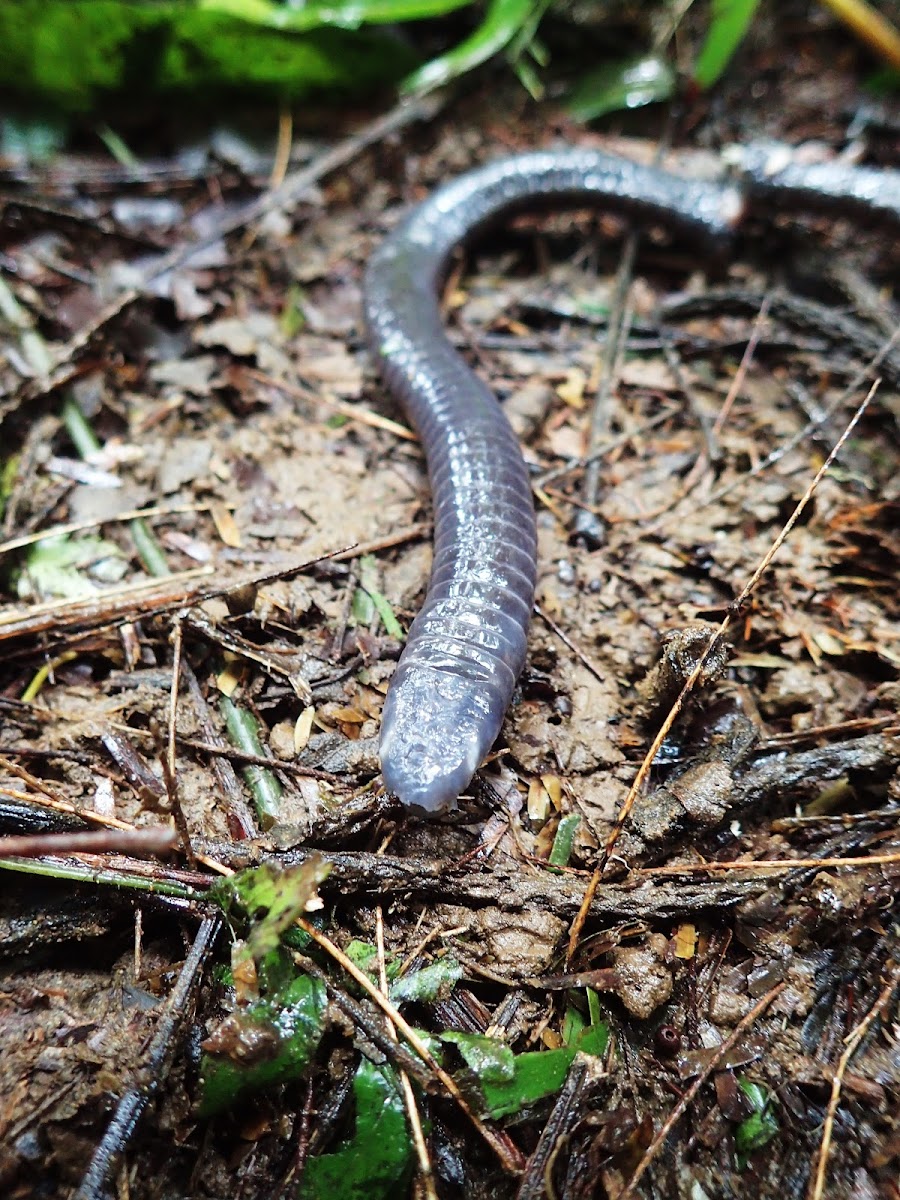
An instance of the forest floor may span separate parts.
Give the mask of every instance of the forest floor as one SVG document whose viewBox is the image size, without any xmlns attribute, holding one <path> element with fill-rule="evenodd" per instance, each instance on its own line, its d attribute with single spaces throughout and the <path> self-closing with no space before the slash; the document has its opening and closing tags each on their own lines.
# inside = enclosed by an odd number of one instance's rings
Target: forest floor
<svg viewBox="0 0 900 1200">
<path fill-rule="evenodd" d="M 889 291 L 899 265 L 891 234 L 834 218 L 753 213 L 722 260 L 655 229 L 643 229 L 622 305 L 623 222 L 604 213 L 522 215 L 460 257 L 445 290 L 448 333 L 497 392 L 523 442 L 538 505 L 540 573 L 526 669 L 494 755 L 455 814 L 419 821 L 381 792 L 376 739 L 385 688 L 429 577 L 431 512 L 421 453 L 369 363 L 359 314 L 364 263 L 403 209 L 440 182 L 500 153 L 574 142 L 653 161 L 658 118 L 623 119 L 591 133 L 506 82 L 360 138 L 361 115 L 316 113 L 294 135 L 285 191 L 266 187 L 271 158 L 230 134 L 125 168 L 92 154 L 63 154 L 43 169 L 6 164 L 3 262 L 20 319 L 0 366 L 4 485 L 0 687 L 0 813 L 4 832 L 34 839 L 27 859 L 5 859 L 0 905 L 0 1179 L 4 1196 L 213 1197 L 293 1196 L 313 1154 L 352 1144 L 355 1050 L 415 1073 L 437 1195 L 476 1197 L 896 1197 L 900 1160 L 897 947 L 900 614 L 897 610 L 900 352 L 885 346 L 899 319 Z M 198 1115 L 200 1053 L 259 1063 L 260 1049 L 228 1043 L 230 924 L 223 931 L 205 892 L 223 873 L 263 861 L 300 864 L 315 850 L 329 866 L 319 929 L 354 958 L 415 978 L 434 967 L 440 985 L 402 1004 L 415 1028 L 495 1037 L 517 1055 L 570 1051 L 557 1086 L 530 1098 L 516 1068 L 503 1117 L 475 1039 L 444 1042 L 443 1062 L 483 1121 L 384 1036 L 381 1014 L 324 946 L 300 960 L 329 990 L 313 1061 L 297 1078 L 211 1117 Z M 719 172 L 722 146 L 763 138 L 822 146 L 896 168 L 898 121 L 864 98 L 855 53 L 813 33 L 787 53 L 758 43 L 716 93 L 675 126 L 662 163 L 686 174 Z M 726 646 L 667 735 L 602 872 L 597 869 L 649 747 L 699 652 L 727 616 Z M 739 612 L 733 608 L 877 378 L 873 400 Z M 177 829 L 179 850 L 152 864 L 117 838 L 131 827 Z M 42 854 L 47 831 L 102 829 L 110 840 L 82 854 Z M 427 1195 L 421 1158 L 404 1169 L 414 1194 Z M 35 353 L 51 355 L 52 387 L 35 367 Z M 578 513 L 594 518 L 589 537 L 572 537 Z M 132 1137 L 126 1107 L 147 1110 Z"/>
</svg>

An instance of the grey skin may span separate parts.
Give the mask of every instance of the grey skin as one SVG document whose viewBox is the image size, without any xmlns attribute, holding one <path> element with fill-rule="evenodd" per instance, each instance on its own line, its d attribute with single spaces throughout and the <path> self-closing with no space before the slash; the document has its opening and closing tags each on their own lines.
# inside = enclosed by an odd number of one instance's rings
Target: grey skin
<svg viewBox="0 0 900 1200">
<path fill-rule="evenodd" d="M 447 340 L 439 311 L 439 294 L 453 251 L 512 210 L 600 206 L 685 234 L 708 249 L 724 242 L 742 216 L 747 197 L 777 198 L 779 183 L 752 169 L 747 191 L 724 182 L 694 181 L 593 150 L 569 149 L 522 154 L 483 166 L 443 186 L 406 216 L 373 255 L 366 274 L 364 306 L 370 346 L 386 383 L 420 437 L 426 458 L 434 506 L 434 563 L 425 602 L 413 625 L 384 704 L 380 751 L 385 787 L 405 805 L 430 813 L 452 809 L 496 739 L 524 661 L 536 576 L 536 525 L 531 490 L 521 450 L 495 396 Z M 833 174 L 823 204 L 840 206 Z M 866 206 L 867 198 L 849 182 L 851 205 Z M 793 176 L 786 192 L 809 194 Z M 890 188 L 896 196 L 899 174 L 886 172 Z"/>
</svg>

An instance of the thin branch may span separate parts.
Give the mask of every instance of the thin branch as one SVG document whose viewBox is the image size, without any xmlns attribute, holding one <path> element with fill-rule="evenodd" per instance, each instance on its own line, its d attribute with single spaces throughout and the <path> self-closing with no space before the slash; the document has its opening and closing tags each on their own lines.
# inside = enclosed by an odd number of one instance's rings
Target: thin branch
<svg viewBox="0 0 900 1200">
<path fill-rule="evenodd" d="M 738 1024 L 726 1040 L 717 1047 L 692 1085 L 683 1094 L 649 1145 L 625 1187 L 618 1195 L 617 1200 L 626 1200 L 635 1194 L 635 1188 L 661 1149 L 669 1135 L 718 1064 L 739 1041 L 746 1031 L 785 988 L 783 981 L 767 992 Z"/>
<path fill-rule="evenodd" d="M 601 871 L 610 856 L 655 758 L 691 692 L 702 675 L 707 661 L 718 648 L 725 634 L 790 534 L 824 477 L 830 469 L 845 443 L 866 411 L 879 385 L 876 380 L 824 462 L 812 480 L 787 521 L 729 609 L 715 634 L 708 643 L 655 737 L 628 793 L 607 841 L 600 864 Z"/>
<path fill-rule="evenodd" d="M 789 871 L 799 868 L 809 868 L 820 869 L 846 867 L 870 867 L 900 863 L 900 853 L 878 855 L 847 857 L 802 858 L 789 860 L 767 859 L 712 861 L 700 864 L 677 864 L 666 866 L 642 868 L 631 875 L 652 877 L 736 870 L 780 870 Z"/>
<path fill-rule="evenodd" d="M 771 300 L 770 294 L 766 293 L 760 306 L 738 368 L 724 401 L 714 423 L 712 431 L 714 436 L 719 435 L 743 386 L 744 380 L 751 364 L 769 311 Z"/>
<path fill-rule="evenodd" d="M 109 829 L 23 835 L 0 837 L 0 858 L 16 857 L 31 858 L 49 855 L 124 853 L 142 855 L 158 855 L 168 853 L 177 848 L 179 839 L 176 829 L 167 826 L 141 829 Z"/>
<path fill-rule="evenodd" d="M 516 1175 L 521 1171 L 522 1164 L 518 1155 L 513 1155 L 513 1146 L 483 1123 L 471 1107 L 452 1078 L 436 1060 L 420 1036 L 409 1024 L 397 1009 L 339 947 L 304 918 L 298 918 L 296 923 L 342 967 L 366 993 L 388 1018 L 440 1081 L 479 1134 L 496 1155 L 505 1172 Z"/>
<path fill-rule="evenodd" d="M 828 1160 L 835 1119 L 845 1074 L 850 1062 L 864 1037 L 873 1023 L 885 1009 L 900 981 L 896 977 L 896 963 L 890 960 L 884 968 L 887 981 L 875 1002 L 864 1017 L 845 1040 L 845 1047 L 833 1076 L 831 1093 L 826 1113 L 816 1169 L 811 1178 L 808 1196 L 810 1200 L 823 1200 Z"/>
<path fill-rule="evenodd" d="M 104 1135 L 95 1150 L 90 1163 L 72 1200 L 102 1200 L 106 1195 L 106 1182 L 119 1162 L 151 1098 L 160 1088 L 168 1072 L 175 1040 L 192 1010 L 190 1001 L 200 980 L 203 966 L 214 945 L 222 926 L 222 914 L 216 913 L 203 920 L 174 987 L 169 996 L 146 1055 L 145 1063 L 136 1073 L 136 1083 L 122 1095 Z"/>
<path fill-rule="evenodd" d="M 876 380 L 802 496 L 791 515 L 734 602 L 698 660 L 652 742 L 620 809 L 601 856 L 589 883 L 579 912 L 570 930 L 567 953 L 567 963 L 572 959 L 601 877 L 659 750 L 663 744 L 690 694 L 703 673 L 707 661 L 718 648 L 728 629 L 798 521 L 821 481 L 830 469 L 843 446 L 866 411 L 880 383 Z"/>
<path fill-rule="evenodd" d="M 438 1200 L 433 1171 L 414 1091 L 408 1074 L 401 1068 L 399 1075 L 411 1131 L 418 1160 L 423 1189 L 428 1200 Z M 383 995 L 387 998 L 389 994 L 385 960 L 383 908 L 379 904 L 376 908 L 376 940 L 379 974 L 379 985 Z M 387 1019 L 386 1024 L 389 1035 L 394 1041 L 399 1041 L 397 1030 L 391 1021 Z"/>
</svg>

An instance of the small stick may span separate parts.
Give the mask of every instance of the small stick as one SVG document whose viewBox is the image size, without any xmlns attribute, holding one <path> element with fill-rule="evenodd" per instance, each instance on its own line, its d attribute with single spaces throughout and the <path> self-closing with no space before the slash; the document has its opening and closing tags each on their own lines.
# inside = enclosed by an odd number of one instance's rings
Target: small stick
<svg viewBox="0 0 900 1200">
<path fill-rule="evenodd" d="M 454 1080 L 439 1064 L 421 1038 L 394 1006 L 360 969 L 347 956 L 339 947 L 304 918 L 298 918 L 296 924 L 302 929 L 336 961 L 367 994 L 389 1019 L 439 1080 L 487 1144 L 494 1152 L 504 1170 L 511 1175 L 519 1174 L 522 1165 L 519 1156 L 513 1153 L 514 1147 L 485 1125 L 468 1103 Z"/>
<path fill-rule="evenodd" d="M 432 1166 L 413 1089 L 407 1072 L 401 1068 L 399 1074 L 405 1104 L 418 1160 L 422 1184 L 427 1200 L 438 1200 Z M 379 986 L 386 999 L 389 994 L 385 960 L 383 909 L 379 904 L 376 908 L 376 939 L 379 973 Z M 396 1028 L 389 1019 L 386 1023 L 389 1035 L 397 1042 L 399 1038 Z"/>
<path fill-rule="evenodd" d="M 833 1076 L 831 1093 L 826 1113 L 816 1169 L 811 1179 L 808 1195 L 809 1200 L 823 1200 L 828 1160 L 834 1123 L 845 1074 L 851 1060 L 868 1030 L 888 1004 L 897 986 L 896 964 L 890 960 L 885 966 L 887 981 L 875 1002 L 860 1022 L 845 1040 L 845 1047 Z"/>
<path fill-rule="evenodd" d="M 167 826 L 136 829 L 110 829 L 10 836 L 0 838 L 0 858 L 13 857 L 33 858 L 45 855 L 62 855 L 86 853 L 103 854 L 107 853 L 166 854 L 178 846 L 178 836 L 175 829 Z"/>
<path fill-rule="evenodd" d="M 601 682 L 605 682 L 606 677 L 584 652 L 579 649 L 560 627 L 542 608 L 536 601 L 533 609 L 553 632 L 579 660 L 591 674 Z"/>
<path fill-rule="evenodd" d="M 866 411 L 880 383 L 876 380 L 802 496 L 788 520 L 726 614 L 718 629 L 707 645 L 668 713 L 644 758 L 614 823 L 598 864 L 593 873 L 580 909 L 570 931 L 567 952 L 567 964 L 573 958 L 582 929 L 605 867 L 608 862 L 657 754 L 703 671 L 707 661 L 720 644 L 726 632 L 787 538 L 845 443 Z"/>
<path fill-rule="evenodd" d="M 692 1085 L 681 1097 L 648 1147 L 625 1187 L 618 1195 L 617 1200 L 625 1200 L 634 1195 L 636 1186 L 662 1147 L 672 1130 L 694 1099 L 703 1085 L 713 1072 L 716 1066 L 738 1042 L 744 1033 L 769 1006 L 786 985 L 782 981 L 767 993 L 736 1026 L 729 1037 L 718 1046 Z"/>
<path fill-rule="evenodd" d="M 667 866 L 645 868 L 635 871 L 632 875 L 653 877 L 710 872 L 740 870 L 767 870 L 820 869 L 844 867 L 857 867 L 880 866 L 900 863 L 900 853 L 878 855 L 847 857 L 804 858 L 785 860 L 768 859 L 750 860 L 712 861 L 700 864 L 675 864 Z"/>
<path fill-rule="evenodd" d="M 771 301 L 770 295 L 768 292 L 763 298 L 743 354 L 734 378 L 712 428 L 713 435 L 718 437 L 741 389 L 748 370 L 752 362 L 769 310 Z"/>
</svg>

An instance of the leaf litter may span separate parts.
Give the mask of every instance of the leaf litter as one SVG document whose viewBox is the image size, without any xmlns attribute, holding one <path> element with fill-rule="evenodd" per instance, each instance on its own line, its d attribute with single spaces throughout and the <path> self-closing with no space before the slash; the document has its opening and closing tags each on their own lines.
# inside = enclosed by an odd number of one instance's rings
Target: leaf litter
<svg viewBox="0 0 900 1200">
<path fill-rule="evenodd" d="M 611 275 L 616 263 L 610 223 L 522 217 L 492 246 L 474 250 L 456 288 L 450 336 L 474 350 L 502 398 L 532 382 L 526 453 L 536 472 L 557 471 L 539 508 L 541 580 L 528 664 L 499 750 L 456 820 L 422 826 L 378 794 L 373 740 L 386 683 L 428 575 L 427 504 L 420 451 L 374 417 L 393 417 L 356 338 L 361 266 L 403 189 L 385 186 L 380 148 L 325 182 L 319 196 L 228 258 L 183 265 L 174 273 L 197 299 L 164 319 L 142 300 L 95 344 L 93 365 L 70 388 L 101 442 L 137 448 L 110 468 L 123 482 L 119 511 L 159 504 L 149 522 L 173 575 L 143 609 L 123 598 L 62 610 L 38 630 L 36 605 L 52 603 L 52 583 L 32 572 L 33 601 L 15 603 L 13 570 L 28 572 L 21 550 L 7 552 L 0 778 L 6 822 L 48 822 L 61 804 L 91 823 L 104 780 L 118 821 L 139 826 L 174 820 L 196 858 L 192 867 L 105 855 L 65 867 L 82 882 L 16 882 L 4 909 L 3 1091 L 19 1109 L 2 1113 L 0 1173 L 11 1195 L 40 1177 L 63 1194 L 97 1157 L 110 1097 L 123 1098 L 142 1071 L 141 1047 L 184 956 L 182 937 L 217 892 L 210 871 L 249 868 L 249 917 L 232 926 L 230 968 L 193 976 L 189 1013 L 198 1037 L 179 1039 L 156 1079 L 158 1111 L 125 1149 L 133 1195 L 219 1195 L 265 1184 L 308 1196 L 398 1195 L 416 1170 L 400 1072 L 412 1078 L 439 1190 L 531 1195 L 546 1160 L 559 1194 L 677 1194 L 805 1195 L 837 1078 L 826 1167 L 833 1188 L 884 1195 L 896 1163 L 897 1046 L 883 994 L 895 970 L 897 735 L 896 487 L 889 380 L 856 433 L 732 630 L 729 660 L 705 679 L 664 744 L 566 958 L 568 939 L 617 814 L 686 667 L 665 651 L 687 628 L 703 643 L 764 556 L 841 429 L 816 432 L 756 477 L 747 471 L 806 427 L 810 405 L 828 404 L 856 367 L 769 311 L 730 415 L 718 431 L 722 457 L 686 487 L 704 444 L 696 412 L 716 420 L 756 316 L 701 315 L 679 326 L 655 315 L 669 294 L 703 288 L 694 256 L 648 247 L 639 263 L 643 300 L 614 393 L 598 506 L 607 541 L 599 550 L 571 544 L 565 520 L 578 507 L 585 441 L 607 322 L 589 266 Z M 135 549 L 104 488 L 55 476 L 26 440 L 30 412 L 4 405 L 4 540 L 98 514 L 97 526 L 62 535 L 72 562 L 108 543 L 139 583 Z M 377 982 L 376 904 L 383 907 L 389 992 L 496 1134 L 521 1179 L 497 1177 L 494 1152 L 402 1039 L 394 1050 L 368 994 L 293 926 L 311 902 L 314 881 L 325 907 L 309 915 Z M 460 104 L 418 166 L 427 184 L 494 149 L 541 141 L 540 131 L 502 123 L 473 140 L 473 107 Z M 61 340 L 44 295 L 77 287 L 57 266 L 83 269 L 77 242 L 61 231 L 56 267 L 43 265 L 20 296 Z M 235 703 L 252 719 L 258 740 L 233 747 L 215 682 L 237 654 Z M 239 771 L 261 770 L 271 760 L 271 829 L 254 831 Z M 197 604 L 206 624 L 184 625 L 183 656 L 199 686 L 172 686 L 171 616 Z M 835 229 L 838 250 L 884 283 L 880 246 Z M 765 260 L 729 266 L 725 286 L 768 294 Z M 100 883 L 113 867 L 160 890 L 134 902 Z M 55 453 L 70 454 L 53 393 L 38 399 Z M 787 134 L 824 127 L 824 115 L 799 108 L 784 119 Z M 547 305 L 548 277 L 533 268 L 549 255 L 567 303 Z M 101 243 L 95 277 L 127 260 L 113 239 Z M 48 653 L 55 663 L 37 699 L 21 700 Z M 2 367 L 8 396 L 24 395 L 13 356 Z M 202 558 L 216 573 L 197 586 L 183 576 Z M 303 738 L 274 736 L 312 708 Z M 491 811 L 503 821 L 499 840 L 478 838 Z M 280 659 L 302 681 L 309 705 L 274 664 Z M 288 884 L 291 862 L 307 865 L 298 893 Z M 845 1062 L 843 1038 L 861 1032 Z"/>
</svg>

